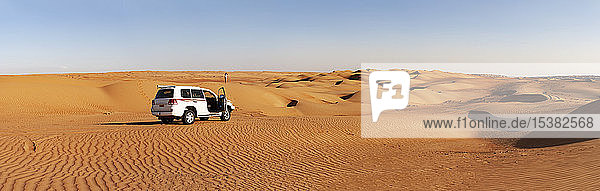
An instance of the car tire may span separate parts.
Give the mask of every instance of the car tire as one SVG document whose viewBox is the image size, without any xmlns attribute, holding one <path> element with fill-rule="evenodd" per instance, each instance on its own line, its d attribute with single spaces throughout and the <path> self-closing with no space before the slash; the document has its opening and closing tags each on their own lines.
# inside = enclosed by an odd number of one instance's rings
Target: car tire
<svg viewBox="0 0 600 191">
<path fill-rule="evenodd" d="M 200 119 L 199 117 L 200 121 L 206 121 L 210 118 L 208 117 L 200 117 Z"/>
<path fill-rule="evenodd" d="M 195 120 L 195 113 L 193 111 L 189 110 L 185 110 L 185 111 L 181 119 L 184 125 L 186 125 L 193 124 Z"/>
<path fill-rule="evenodd" d="M 169 124 L 173 122 L 174 120 L 174 118 L 168 118 L 164 117 L 166 118 L 159 118 L 163 124 Z"/>
<path fill-rule="evenodd" d="M 223 121 L 229 121 L 231 117 L 231 113 L 229 109 L 230 108 L 225 109 L 221 114 L 220 119 Z"/>
</svg>

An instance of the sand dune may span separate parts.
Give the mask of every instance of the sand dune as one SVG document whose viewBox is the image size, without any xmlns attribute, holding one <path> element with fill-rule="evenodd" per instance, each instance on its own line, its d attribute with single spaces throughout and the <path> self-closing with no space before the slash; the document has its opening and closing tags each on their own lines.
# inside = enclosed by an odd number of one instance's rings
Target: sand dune
<svg viewBox="0 0 600 191">
<path fill-rule="evenodd" d="M 448 189 L 453 190 L 486 188 L 509 189 L 555 189 L 561 186 L 588 189 L 600 186 L 592 180 L 600 170 L 597 165 L 598 140 L 574 141 L 540 147 L 523 141 L 510 144 L 482 139 L 364 139 L 360 137 L 361 95 L 360 71 L 336 71 L 328 73 L 229 72 L 229 82 L 223 85 L 223 72 L 156 72 L 148 71 L 80 74 L 0 76 L 0 111 L 0 190 L 119 190 L 123 189 L 160 190 L 235 189 L 318 189 L 415 190 Z M 410 104 L 407 110 L 410 115 L 423 116 L 447 113 L 467 113 L 472 110 L 500 113 L 552 112 L 559 113 L 598 113 L 597 95 L 600 85 L 594 81 L 573 82 L 561 80 L 495 77 L 434 71 L 408 71 L 413 79 Z M 149 112 L 149 105 L 158 84 L 203 86 L 214 90 L 224 85 L 231 100 L 238 108 L 229 122 L 213 120 L 198 122 L 190 126 L 160 124 Z M 538 95 L 544 96 L 548 100 L 538 102 Z M 294 106 L 288 106 L 292 99 L 298 101 Z"/>
<path fill-rule="evenodd" d="M 519 94 L 517 95 L 509 95 L 505 97 L 501 98 L 499 102 L 514 102 L 531 103 L 547 101 L 548 99 L 548 97 L 542 94 Z"/>
<path fill-rule="evenodd" d="M 597 100 L 590 103 L 584 105 L 569 113 L 574 114 L 600 114 L 600 100 Z"/>
</svg>

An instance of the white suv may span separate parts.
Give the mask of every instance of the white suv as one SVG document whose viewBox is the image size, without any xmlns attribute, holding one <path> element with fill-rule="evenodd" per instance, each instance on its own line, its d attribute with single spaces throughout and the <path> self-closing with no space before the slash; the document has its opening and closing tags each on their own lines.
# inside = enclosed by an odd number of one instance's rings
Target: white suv
<svg viewBox="0 0 600 191">
<path fill-rule="evenodd" d="M 223 86 L 218 91 L 218 95 L 208 89 L 189 86 L 162 86 L 160 85 L 156 87 L 159 88 L 155 98 L 152 102 L 151 111 L 153 115 L 158 117 L 163 123 L 170 123 L 177 119 L 181 119 L 184 124 L 193 124 L 197 116 L 200 120 L 208 120 L 209 117 L 214 116 L 219 116 L 222 121 L 227 121 L 231 118 L 231 113 L 235 108 L 231 102 L 227 100 Z"/>
</svg>

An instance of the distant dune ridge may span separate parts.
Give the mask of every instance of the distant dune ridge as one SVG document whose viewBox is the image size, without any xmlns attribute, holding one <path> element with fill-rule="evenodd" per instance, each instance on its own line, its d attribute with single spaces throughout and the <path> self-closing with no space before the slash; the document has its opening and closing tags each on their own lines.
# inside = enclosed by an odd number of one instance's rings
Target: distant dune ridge
<svg viewBox="0 0 600 191">
<path fill-rule="evenodd" d="M 11 113 L 17 113 L 24 109 L 39 113 L 49 112 L 94 113 L 107 111 L 118 112 L 147 112 L 151 100 L 154 96 L 157 84 L 170 84 L 200 86 L 209 88 L 215 91 L 224 84 L 220 81 L 224 72 L 120 72 L 118 73 L 96 74 L 35 75 L 19 77 L 15 76 L 8 76 L 0 77 L 3 86 L 12 89 L 3 93 L 2 108 Z M 288 109 L 285 105 L 292 99 L 302 100 L 302 105 L 309 105 L 313 107 L 325 107 L 318 110 L 304 111 L 310 113 L 319 112 L 324 115 L 334 114 L 339 111 L 341 115 L 358 115 L 359 109 L 336 111 L 330 108 L 334 102 L 336 108 L 345 106 L 348 102 L 338 97 L 353 93 L 358 89 L 359 81 L 346 79 L 351 76 L 353 72 L 346 72 L 335 72 L 328 75 L 320 73 L 296 73 L 282 74 L 267 72 L 230 72 L 230 82 L 226 86 L 228 94 L 234 102 L 241 105 L 240 110 L 245 111 L 260 112 L 271 115 L 302 115 L 302 108 Z M 338 80 L 345 82 L 337 85 Z"/>
<path fill-rule="evenodd" d="M 164 72 L 156 71 L 10 76 L 0 76 L 0 155 L 0 190 L 119 190 L 124 189 L 165 190 L 232 189 L 364 189 L 368 190 L 397 189 L 421 190 L 438 189 L 460 190 L 465 189 L 542 189 L 571 188 L 590 189 L 600 187 L 600 182 L 592 181 L 600 171 L 597 166 L 598 140 L 580 140 L 541 145 L 539 141 L 468 139 L 365 139 L 360 137 L 361 103 L 362 96 L 368 97 L 361 89 L 361 83 L 368 71 L 348 71 L 325 72 L 228 72 L 228 84 L 223 84 L 223 71 Z M 401 113 L 405 118 L 424 117 L 446 114 L 576 113 L 600 113 L 600 85 L 596 78 L 563 77 L 559 78 L 513 78 L 502 76 L 462 74 L 437 71 L 406 70 L 411 76 L 410 106 L 402 111 L 385 111 L 388 115 Z M 229 98 L 239 109 L 233 112 L 231 121 L 200 121 L 187 127 L 179 124 L 163 125 L 149 113 L 150 104 L 159 85 L 185 85 L 205 87 L 216 91 L 221 86 L 225 86 Z M 541 177 L 531 180 L 526 177 Z"/>
</svg>

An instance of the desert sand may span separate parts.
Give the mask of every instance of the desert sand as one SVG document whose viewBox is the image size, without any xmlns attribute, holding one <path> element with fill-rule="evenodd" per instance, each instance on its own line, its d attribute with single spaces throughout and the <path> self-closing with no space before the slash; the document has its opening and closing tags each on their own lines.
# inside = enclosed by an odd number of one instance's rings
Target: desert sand
<svg viewBox="0 0 600 191">
<path fill-rule="evenodd" d="M 360 73 L 355 71 L 338 71 L 326 73 L 301 72 L 229 72 L 229 82 L 225 85 L 229 98 L 239 109 L 233 112 L 231 121 L 197 121 L 194 125 L 162 124 L 150 114 L 149 107 L 158 85 L 189 85 L 205 87 L 215 90 L 222 85 L 223 72 L 128 72 L 0 76 L 0 190 L 185 190 L 220 189 L 341 189 L 345 190 L 442 189 L 600 189 L 600 181 L 596 180 L 600 171 L 600 141 L 595 139 L 368 139 L 360 138 L 361 92 Z M 600 85 L 596 78 L 513 78 L 501 76 L 461 74 L 436 71 L 410 71 L 412 79 L 410 106 L 405 111 L 415 115 L 449 112 L 467 113 L 474 110 L 495 113 L 599 113 Z M 297 101 L 296 105 L 287 106 L 293 100 Z"/>
</svg>

